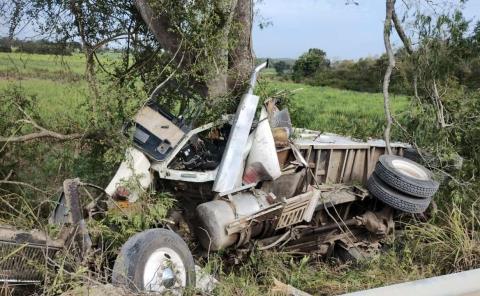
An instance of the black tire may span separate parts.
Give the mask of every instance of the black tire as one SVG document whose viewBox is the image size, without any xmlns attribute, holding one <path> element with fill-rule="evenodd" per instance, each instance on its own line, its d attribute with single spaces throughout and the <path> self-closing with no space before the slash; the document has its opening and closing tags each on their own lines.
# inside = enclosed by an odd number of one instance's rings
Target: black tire
<svg viewBox="0 0 480 296">
<path fill-rule="evenodd" d="M 367 183 L 367 187 L 369 191 L 372 195 L 380 200 L 386 204 L 394 208 L 405 212 L 412 213 L 423 213 L 428 207 L 433 197 L 424 198 L 422 199 L 413 197 L 400 192 L 390 187 L 379 178 L 374 171 L 374 173 L 370 177 Z"/>
<path fill-rule="evenodd" d="M 413 148 L 406 148 L 403 153 L 403 157 L 404 157 L 418 163 L 420 163 L 422 162 L 422 158 L 417 149 Z"/>
<path fill-rule="evenodd" d="M 424 198 L 428 198 L 432 196 L 438 191 L 439 183 L 433 180 L 433 174 L 424 167 L 417 163 L 403 157 L 390 155 L 381 155 L 376 165 L 375 172 L 379 178 L 390 186 L 402 192 L 415 197 Z M 400 169 L 394 165 L 394 161 L 398 161 L 413 168 L 419 172 L 423 172 L 424 176 L 423 178 L 410 175 Z"/>
<path fill-rule="evenodd" d="M 196 280 L 195 275 L 195 264 L 191 253 L 188 247 L 181 237 L 172 231 L 165 229 L 152 229 L 136 234 L 128 239 L 128 241 L 123 245 L 119 254 L 115 262 L 112 274 L 112 283 L 116 286 L 123 287 L 135 292 L 145 291 L 144 274 L 147 261 L 156 250 L 167 248 L 175 252 L 179 257 L 185 269 L 186 279 L 186 288 L 191 287 L 195 287 Z"/>
</svg>

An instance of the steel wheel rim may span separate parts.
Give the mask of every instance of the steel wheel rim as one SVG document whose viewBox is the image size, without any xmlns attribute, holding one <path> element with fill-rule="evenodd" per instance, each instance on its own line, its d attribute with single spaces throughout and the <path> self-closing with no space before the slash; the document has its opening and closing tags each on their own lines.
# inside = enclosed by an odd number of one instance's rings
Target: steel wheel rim
<svg viewBox="0 0 480 296">
<path fill-rule="evenodd" d="M 186 286 L 187 278 L 185 265 L 177 252 L 169 248 L 164 247 L 156 250 L 150 255 L 146 262 L 143 277 L 144 289 L 147 291 L 158 292 L 162 293 L 163 292 L 169 291 L 175 295 L 181 295 L 182 289 Z"/>
<path fill-rule="evenodd" d="M 421 168 L 416 165 L 413 164 L 403 160 L 402 160 L 397 159 L 392 161 L 392 166 L 400 172 L 405 175 L 409 177 L 426 181 L 430 179 L 429 175 Z"/>
</svg>

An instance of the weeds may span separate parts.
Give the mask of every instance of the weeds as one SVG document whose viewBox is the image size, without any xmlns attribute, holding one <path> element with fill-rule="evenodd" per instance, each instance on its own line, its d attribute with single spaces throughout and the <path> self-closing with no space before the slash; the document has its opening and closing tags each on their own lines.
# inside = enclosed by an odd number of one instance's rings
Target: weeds
<svg viewBox="0 0 480 296">
<path fill-rule="evenodd" d="M 274 278 L 314 295 L 331 295 L 381 286 L 387 283 L 394 283 L 412 280 L 432 275 L 432 271 L 414 263 L 407 248 L 399 251 L 392 246 L 389 250 L 372 258 L 355 263 L 341 264 L 334 260 L 325 260 L 315 257 L 293 258 L 287 254 L 279 252 L 263 251 L 255 251 L 243 260 L 241 264 L 230 268 L 226 267 L 220 255 L 213 255 L 207 264 L 207 271 L 211 272 L 217 276 L 220 281 L 216 291 L 216 295 L 258 295 L 263 294 L 270 295 Z"/>
<path fill-rule="evenodd" d="M 432 266 L 433 270 L 436 274 L 442 274 L 466 270 L 480 266 L 480 242 L 479 227 L 478 210 L 473 207 L 469 210 L 463 212 L 455 203 L 449 211 L 439 211 L 434 221 L 407 225 L 406 232 L 411 243 L 413 252 L 413 256 L 416 261 L 421 262 L 427 266 Z"/>
</svg>

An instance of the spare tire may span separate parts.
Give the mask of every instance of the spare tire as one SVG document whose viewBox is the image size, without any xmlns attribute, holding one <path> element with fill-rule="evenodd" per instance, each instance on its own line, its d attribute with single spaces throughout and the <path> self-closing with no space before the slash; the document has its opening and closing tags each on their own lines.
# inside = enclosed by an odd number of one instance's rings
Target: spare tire
<svg viewBox="0 0 480 296">
<path fill-rule="evenodd" d="M 389 186 L 378 177 L 375 171 L 370 177 L 367 183 L 368 190 L 372 195 L 380 200 L 386 204 L 394 208 L 405 212 L 412 213 L 423 213 L 428 207 L 433 197 L 421 198 L 416 198 L 403 193 L 398 191 L 394 189 Z"/>
<path fill-rule="evenodd" d="M 403 157 L 404 157 L 418 163 L 422 162 L 422 158 L 420 154 L 417 149 L 413 148 L 406 148 L 403 153 Z"/>
<path fill-rule="evenodd" d="M 124 287 L 129 289 L 134 292 L 148 292 L 167 293 L 180 296 L 186 287 L 195 287 L 195 264 L 191 253 L 188 247 L 181 237 L 172 231 L 165 229 L 150 229 L 137 234 L 133 236 L 123 245 L 119 254 L 115 262 L 112 274 L 112 283 L 116 286 Z"/>
<path fill-rule="evenodd" d="M 403 157 L 391 155 L 381 155 L 376 165 L 375 172 L 379 178 L 390 186 L 413 197 L 426 198 L 433 196 L 438 189 L 439 183 L 433 180 L 433 173 L 421 165 L 413 161 Z"/>
</svg>

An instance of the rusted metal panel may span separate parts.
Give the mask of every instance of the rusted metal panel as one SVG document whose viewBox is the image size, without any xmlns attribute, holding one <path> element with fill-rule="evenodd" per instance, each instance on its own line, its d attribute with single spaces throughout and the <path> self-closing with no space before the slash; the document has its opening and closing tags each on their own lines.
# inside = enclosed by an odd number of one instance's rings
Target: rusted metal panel
<svg viewBox="0 0 480 296">
<path fill-rule="evenodd" d="M 52 258 L 56 252 L 63 248 L 64 240 L 54 240 L 48 237 L 46 233 L 38 230 L 30 231 L 22 231 L 6 226 L 0 226 L 0 282 L 36 282 L 42 280 L 43 274 L 43 266 L 48 258 Z"/>
</svg>

